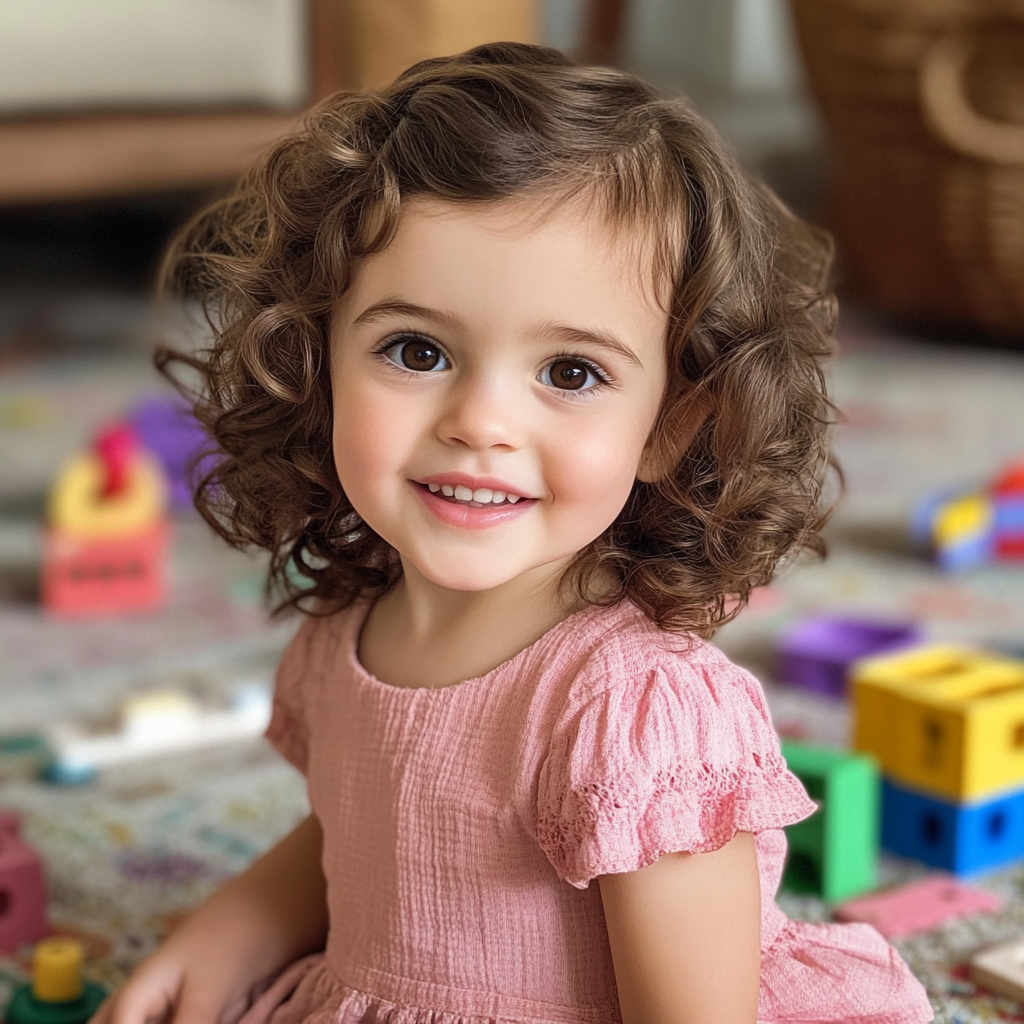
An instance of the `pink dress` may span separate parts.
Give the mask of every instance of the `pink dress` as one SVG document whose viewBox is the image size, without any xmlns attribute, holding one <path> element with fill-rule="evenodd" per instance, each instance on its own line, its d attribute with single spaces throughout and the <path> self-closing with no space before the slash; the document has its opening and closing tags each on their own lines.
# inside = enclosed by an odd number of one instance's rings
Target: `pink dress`
<svg viewBox="0 0 1024 1024">
<path fill-rule="evenodd" d="M 789 921 L 774 902 L 786 850 L 782 827 L 810 815 L 815 806 L 782 760 L 759 684 L 710 645 L 698 641 L 687 651 L 629 604 L 579 611 L 487 675 L 442 689 L 393 687 L 368 674 L 357 659 L 358 636 L 368 606 L 304 623 L 282 660 L 269 738 L 307 777 L 311 804 L 322 825 L 331 927 L 325 953 L 296 963 L 249 1010 L 245 1024 L 610 1024 L 620 1020 L 597 875 L 641 869 L 668 851 L 714 851 L 740 830 L 755 832 L 762 891 L 762 976 L 759 1021 L 923 1024 L 933 1017 L 924 989 L 878 933 L 866 925 L 808 924 Z"/>
</svg>

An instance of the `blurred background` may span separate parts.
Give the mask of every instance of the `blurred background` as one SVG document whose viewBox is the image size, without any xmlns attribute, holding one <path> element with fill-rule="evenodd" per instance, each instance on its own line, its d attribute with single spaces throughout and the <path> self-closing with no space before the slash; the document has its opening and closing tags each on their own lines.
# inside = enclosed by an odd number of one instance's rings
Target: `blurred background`
<svg viewBox="0 0 1024 1024">
<path fill-rule="evenodd" d="M 190 905 L 289 828 L 305 807 L 301 781 L 256 742 L 274 662 L 297 623 L 267 616 L 262 557 L 226 549 L 188 508 L 185 465 L 200 442 L 151 366 L 154 346 L 201 339 L 198 326 L 157 308 L 152 291 L 160 253 L 174 228 L 223 189 L 312 102 L 340 88 L 381 86 L 415 60 L 502 38 L 544 42 L 589 62 L 618 64 L 693 100 L 741 156 L 797 212 L 834 232 L 841 317 L 830 387 L 844 417 L 835 437 L 847 491 L 829 529 L 830 559 L 787 567 L 718 638 L 728 653 L 764 678 L 777 725 L 784 734 L 842 749 L 851 742 L 849 701 L 787 685 L 778 660 L 781 638 L 808 615 L 829 615 L 913 627 L 926 642 L 963 642 L 1003 657 L 1024 657 L 1024 2 L 1019 0 L 280 0 L 5 0 L 0 11 L 0 806 L 18 811 L 47 865 L 50 922 L 85 939 L 94 977 L 114 984 Z M 901 947 L 931 991 L 940 1020 L 990 1020 L 1015 1010 L 971 987 L 960 965 L 981 939 L 965 925 Z M 990 882 L 1007 900 L 990 939 L 1024 932 L 1023 881 L 1013 869 Z M 91 485 L 119 498 L 118 514 L 91 519 L 81 496 Z M 0 957 L 0 999 L 25 969 L 24 957 Z M 791 895 L 790 913 L 826 917 L 821 899 Z M 883 881 L 915 876 L 913 862 L 883 861 Z"/>
</svg>

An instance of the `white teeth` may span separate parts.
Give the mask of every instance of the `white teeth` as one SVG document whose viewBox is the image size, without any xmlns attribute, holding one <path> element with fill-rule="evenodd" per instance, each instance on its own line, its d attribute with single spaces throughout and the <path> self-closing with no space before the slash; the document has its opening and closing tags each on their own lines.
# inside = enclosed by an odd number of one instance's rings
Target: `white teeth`
<svg viewBox="0 0 1024 1024">
<path fill-rule="evenodd" d="M 472 503 L 474 507 L 482 507 L 490 504 L 499 505 L 505 503 L 514 504 L 521 500 L 521 496 L 490 488 L 478 488 L 474 490 L 464 485 L 458 485 L 430 483 L 426 485 L 431 493 L 439 493 L 460 502 Z"/>
</svg>

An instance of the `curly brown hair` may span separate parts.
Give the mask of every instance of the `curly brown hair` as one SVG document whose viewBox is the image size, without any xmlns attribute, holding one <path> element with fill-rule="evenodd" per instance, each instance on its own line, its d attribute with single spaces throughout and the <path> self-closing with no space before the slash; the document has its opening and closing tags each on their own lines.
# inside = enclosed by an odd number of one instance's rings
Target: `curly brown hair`
<svg viewBox="0 0 1024 1024">
<path fill-rule="evenodd" d="M 162 277 L 171 293 L 201 302 L 215 335 L 211 347 L 197 355 L 164 351 L 156 357 L 163 372 L 181 379 L 182 364 L 198 372 L 199 385 L 187 388 L 217 450 L 196 486 L 197 507 L 218 532 L 234 546 L 258 545 L 272 553 L 270 586 L 288 604 L 323 613 L 382 594 L 401 578 L 398 554 L 358 516 L 339 484 L 333 462 L 328 341 L 332 304 L 350 285 L 362 259 L 384 250 L 395 232 L 404 201 L 423 195 L 459 203 L 489 203 L 517 197 L 593 202 L 612 225 L 643 229 L 660 292 L 668 292 L 668 385 L 653 437 L 667 470 L 655 483 L 638 482 L 614 523 L 574 557 L 562 580 L 582 597 L 597 577 L 618 581 L 607 602 L 629 598 L 661 627 L 706 636 L 741 609 L 751 589 L 768 581 L 782 557 L 802 549 L 823 552 L 821 499 L 832 411 L 821 371 L 834 318 L 834 302 L 824 288 L 832 255 L 828 236 L 794 217 L 767 188 L 748 179 L 711 127 L 682 99 L 663 97 L 647 84 L 620 70 L 577 66 L 553 49 L 502 42 L 414 65 L 381 93 L 335 95 L 308 114 L 301 130 L 277 143 L 227 196 L 196 217 L 174 240 Z M 696 403 L 709 414 L 681 458 L 673 447 L 673 429 Z"/>
</svg>

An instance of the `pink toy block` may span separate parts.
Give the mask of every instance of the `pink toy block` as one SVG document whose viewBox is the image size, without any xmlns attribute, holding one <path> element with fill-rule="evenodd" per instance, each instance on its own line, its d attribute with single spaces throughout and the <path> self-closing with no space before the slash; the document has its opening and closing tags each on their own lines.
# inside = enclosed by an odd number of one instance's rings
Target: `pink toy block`
<svg viewBox="0 0 1024 1024">
<path fill-rule="evenodd" d="M 38 941 L 49 933 L 46 917 L 46 899 L 41 861 L 38 854 L 19 837 L 20 819 L 13 813 L 0 811 L 0 953 L 14 953 L 20 946 Z"/>
<path fill-rule="evenodd" d="M 49 613 L 66 617 L 100 614 L 115 614 L 152 611 L 163 605 L 167 588 L 167 556 L 170 533 L 168 524 L 160 522 L 143 531 L 126 536 L 106 537 L 78 537 L 56 529 L 48 531 L 44 544 L 42 583 L 42 599 L 44 607 Z"/>
<path fill-rule="evenodd" d="M 966 885 L 951 876 L 931 875 L 915 883 L 851 900 L 838 907 L 834 915 L 837 920 L 872 924 L 884 937 L 895 938 L 929 930 L 951 919 L 984 912 L 994 912 L 1001 909 L 1003 903 L 995 894 Z"/>
</svg>

